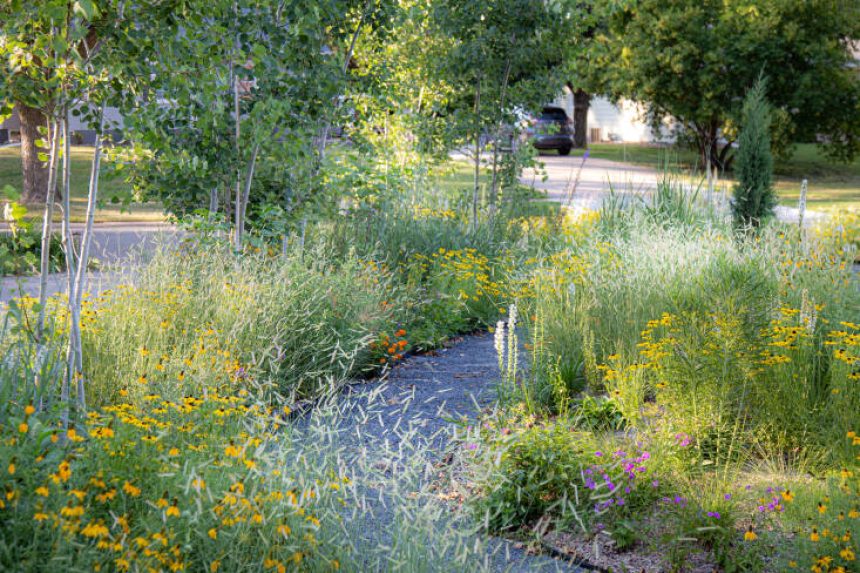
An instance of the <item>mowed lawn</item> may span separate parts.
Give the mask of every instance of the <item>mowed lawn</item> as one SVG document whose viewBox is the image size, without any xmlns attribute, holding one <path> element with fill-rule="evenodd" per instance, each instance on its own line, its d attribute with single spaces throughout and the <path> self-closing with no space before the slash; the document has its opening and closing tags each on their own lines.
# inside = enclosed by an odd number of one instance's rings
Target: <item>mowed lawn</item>
<svg viewBox="0 0 860 573">
<path fill-rule="evenodd" d="M 157 203 L 134 203 L 124 208 L 121 204 L 111 202 L 111 198 L 129 191 L 129 184 L 117 177 L 102 176 L 99 189 L 100 205 L 95 215 L 96 222 L 159 222 L 165 219 L 161 206 Z M 71 201 L 72 222 L 83 222 L 85 218 L 87 195 L 93 151 L 92 147 L 72 146 Z M 9 185 L 20 191 L 22 187 L 22 172 L 19 146 L 0 148 L 0 188 Z M 30 216 L 41 217 L 41 206 L 30 206 Z"/>
<path fill-rule="evenodd" d="M 774 166 L 775 184 L 781 204 L 795 206 L 799 198 L 801 182 L 805 177 L 808 181 L 808 204 L 811 208 L 827 210 L 842 208 L 860 208 L 860 157 L 848 164 L 829 161 L 817 146 L 812 144 L 799 144 L 790 159 L 777 159 Z M 594 157 L 651 166 L 661 170 L 667 166 L 691 169 L 698 165 L 698 155 L 690 148 L 665 147 L 643 144 L 591 144 L 589 153 Z M 730 185 L 733 179 L 730 174 L 722 181 Z M 573 154 L 582 156 L 583 150 L 575 150 Z"/>
</svg>

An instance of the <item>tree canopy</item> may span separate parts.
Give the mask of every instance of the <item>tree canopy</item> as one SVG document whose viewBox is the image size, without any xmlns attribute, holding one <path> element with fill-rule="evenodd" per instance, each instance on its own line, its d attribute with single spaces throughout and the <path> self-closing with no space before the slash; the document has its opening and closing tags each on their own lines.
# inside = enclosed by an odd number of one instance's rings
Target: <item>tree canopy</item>
<svg viewBox="0 0 860 573">
<path fill-rule="evenodd" d="M 606 31 L 597 35 L 594 66 L 600 75 L 602 91 L 616 98 L 625 98 L 640 103 L 655 124 L 670 116 L 695 140 L 704 157 L 708 154 L 718 167 L 725 167 L 731 147 L 727 145 L 717 152 L 717 138 L 723 137 L 730 145 L 737 137 L 744 96 L 762 72 L 769 76 L 767 98 L 774 108 L 773 129 L 777 148 L 799 141 L 819 141 L 833 158 L 847 159 L 860 152 L 860 75 L 852 65 L 851 40 L 860 37 L 860 4 L 842 0 L 763 0 L 758 2 L 711 0 L 636 0 L 608 16 Z"/>
</svg>

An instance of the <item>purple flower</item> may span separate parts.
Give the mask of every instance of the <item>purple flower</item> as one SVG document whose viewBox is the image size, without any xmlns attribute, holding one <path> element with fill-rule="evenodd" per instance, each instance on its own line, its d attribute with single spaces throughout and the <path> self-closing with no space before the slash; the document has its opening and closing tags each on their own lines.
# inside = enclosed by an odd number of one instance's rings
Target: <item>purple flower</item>
<svg viewBox="0 0 860 573">
<path fill-rule="evenodd" d="M 616 502 L 616 503 L 618 506 L 622 506 L 626 503 L 625 502 L 623 498 L 618 498 Z"/>
<path fill-rule="evenodd" d="M 675 438 L 677 445 L 681 447 L 685 447 L 689 445 L 691 441 L 689 435 L 685 433 L 681 432 L 676 434 Z"/>
<path fill-rule="evenodd" d="M 478 446 L 474 443 L 470 443 L 465 445 L 466 449 L 471 450 L 476 450 Z"/>
<path fill-rule="evenodd" d="M 603 455 L 604 454 L 600 451 L 596 451 L 594 455 L 597 457 L 602 457 Z"/>
<path fill-rule="evenodd" d="M 726 493 L 724 496 L 725 501 L 726 500 L 730 500 L 732 499 L 732 495 L 730 493 Z"/>
<path fill-rule="evenodd" d="M 659 487 L 659 481 L 656 479 L 652 481 L 652 487 L 656 488 Z"/>
<path fill-rule="evenodd" d="M 711 517 L 715 519 L 719 520 L 721 516 L 719 512 L 714 512 L 708 511 L 710 512 L 707 512 L 708 517 Z"/>
</svg>

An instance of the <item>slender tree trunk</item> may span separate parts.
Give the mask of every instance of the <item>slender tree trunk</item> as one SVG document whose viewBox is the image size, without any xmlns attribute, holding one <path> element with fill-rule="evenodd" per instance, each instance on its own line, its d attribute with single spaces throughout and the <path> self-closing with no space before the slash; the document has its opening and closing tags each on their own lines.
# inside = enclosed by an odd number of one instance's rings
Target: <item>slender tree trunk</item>
<svg viewBox="0 0 860 573">
<path fill-rule="evenodd" d="M 38 153 L 48 151 L 38 146 L 36 142 L 42 138 L 39 132 L 39 127 L 45 127 L 47 123 L 46 117 L 40 109 L 34 108 L 19 103 L 15 106 L 20 122 L 21 144 L 21 155 L 23 178 L 23 186 L 22 201 L 27 204 L 41 204 L 46 201 L 48 189 L 48 166 L 38 158 Z"/>
<path fill-rule="evenodd" d="M 474 111 L 475 116 L 474 149 L 474 182 L 472 202 L 472 230 L 476 233 L 478 226 L 478 208 L 479 196 L 480 174 L 480 153 L 481 149 L 480 142 L 481 133 L 480 126 L 480 117 L 481 79 L 479 75 L 476 84 Z"/>
<path fill-rule="evenodd" d="M 94 216 L 97 202 L 102 148 L 102 137 L 104 129 L 104 107 L 101 108 L 99 126 L 97 131 L 89 185 L 85 226 L 81 242 L 81 247 L 75 280 L 74 299 L 70 295 L 71 315 L 73 322 L 70 332 L 75 334 L 70 337 L 70 352 L 74 357 L 74 369 L 77 382 L 77 391 L 78 407 L 84 412 L 86 408 L 85 390 L 83 375 L 83 356 L 81 322 L 81 308 L 89 254 L 92 238 Z"/>
<path fill-rule="evenodd" d="M 499 147 L 499 139 L 503 130 L 504 112 L 506 101 L 506 94 L 509 81 L 511 67 L 511 63 L 509 60 L 506 65 L 501 88 L 501 92 L 500 103 L 498 112 L 499 116 L 495 141 L 493 147 L 492 172 L 492 179 L 489 199 L 490 209 L 490 217 L 494 219 L 497 199 Z"/>
<path fill-rule="evenodd" d="M 581 89 L 574 90 L 574 107 L 573 111 L 574 133 L 574 145 L 578 148 L 583 148 L 587 147 L 588 115 L 591 97 L 590 94 Z"/>
<path fill-rule="evenodd" d="M 260 143 L 256 143 L 253 149 L 251 157 L 246 171 L 246 175 L 244 185 L 244 189 L 241 203 L 240 230 L 240 236 L 244 235 L 247 212 L 247 208 L 249 201 L 250 191 L 255 171 L 256 162 L 260 149 Z"/>
<path fill-rule="evenodd" d="M 234 78 L 234 110 L 235 132 L 235 148 L 237 160 L 237 166 L 235 183 L 234 234 L 234 249 L 237 254 L 241 253 L 242 247 L 241 220 L 242 216 L 241 202 L 242 198 L 241 173 L 238 167 L 238 161 L 240 153 L 240 105 L 238 81 L 238 74 Z"/>
<path fill-rule="evenodd" d="M 54 205 L 56 194 L 56 185 L 57 165 L 59 152 L 60 130 L 60 121 L 52 121 L 49 126 L 50 152 L 48 170 L 48 176 L 42 234 L 40 260 L 39 303 L 39 310 L 36 333 L 36 339 L 40 344 L 43 340 L 47 298 L 47 281 L 50 270 L 50 255 L 51 239 L 53 231 L 53 221 Z"/>
<path fill-rule="evenodd" d="M 63 216 L 63 240 L 67 269 L 67 293 L 69 301 L 75 300 L 74 285 L 73 278 L 75 274 L 75 253 L 70 224 L 70 177 L 71 169 L 70 146 L 69 112 L 67 108 L 63 112 L 63 181 L 62 194 Z M 61 401 L 63 409 L 63 423 L 67 428 L 69 420 L 70 396 L 70 387 L 76 376 L 75 369 L 74 354 L 67 352 L 67 366 L 61 389 Z M 69 316 L 69 350 L 73 344 L 73 339 L 76 333 L 73 327 L 76 321 L 75 317 Z"/>
<path fill-rule="evenodd" d="M 332 114 L 326 114 L 326 118 L 320 131 L 318 146 L 318 164 L 321 165 L 325 157 L 329 133 L 331 129 L 332 120 L 331 115 L 340 108 L 340 98 L 339 94 L 335 99 L 332 109 Z M 350 62 L 354 53 L 355 46 L 365 19 L 372 5 L 372 0 L 368 0 L 361 14 L 360 19 L 352 36 L 342 69 L 342 73 L 345 77 L 348 71 Z"/>
</svg>

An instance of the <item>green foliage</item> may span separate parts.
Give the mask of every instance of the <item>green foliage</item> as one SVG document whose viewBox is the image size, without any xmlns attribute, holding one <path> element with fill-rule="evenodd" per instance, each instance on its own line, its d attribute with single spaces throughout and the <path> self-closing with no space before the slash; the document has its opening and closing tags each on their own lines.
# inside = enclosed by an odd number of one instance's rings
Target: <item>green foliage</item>
<svg viewBox="0 0 860 573">
<path fill-rule="evenodd" d="M 856 155 L 860 141 L 857 108 L 860 97 L 860 81 L 849 64 L 854 59 L 845 38 L 858 37 L 858 15 L 856 2 L 788 2 L 769 0 L 751 4 L 682 0 L 647 0 L 629 3 L 608 18 L 607 32 L 595 34 L 596 52 L 591 64 L 600 72 L 604 92 L 641 103 L 657 123 L 667 116 L 677 119 L 698 143 L 702 162 L 708 152 L 718 168 L 726 168 L 731 147 L 715 148 L 719 136 L 734 142 L 741 119 L 743 93 L 763 71 L 770 76 L 766 96 L 776 109 L 789 111 L 777 114 L 780 140 L 774 142 L 778 149 L 797 141 L 818 141 L 817 136 L 827 134 L 825 147 L 834 157 L 849 158 Z"/>
<path fill-rule="evenodd" d="M 773 161 L 770 134 L 771 112 L 765 93 L 767 82 L 764 78 L 760 78 L 746 96 L 742 114 L 742 125 L 738 142 L 739 150 L 736 157 L 735 170 L 737 181 L 734 189 L 733 214 L 736 225 L 743 228 L 760 225 L 763 220 L 772 216 L 777 201 L 773 185 Z"/>
<path fill-rule="evenodd" d="M 23 230 L 13 234 L 0 234 L 0 276 L 15 275 L 29 275 L 38 273 L 41 250 L 41 233 L 33 230 Z M 58 235 L 53 235 L 51 241 L 51 255 L 49 266 L 50 272 L 58 272 L 65 269 L 65 262 L 62 250 L 62 242 Z"/>
</svg>

